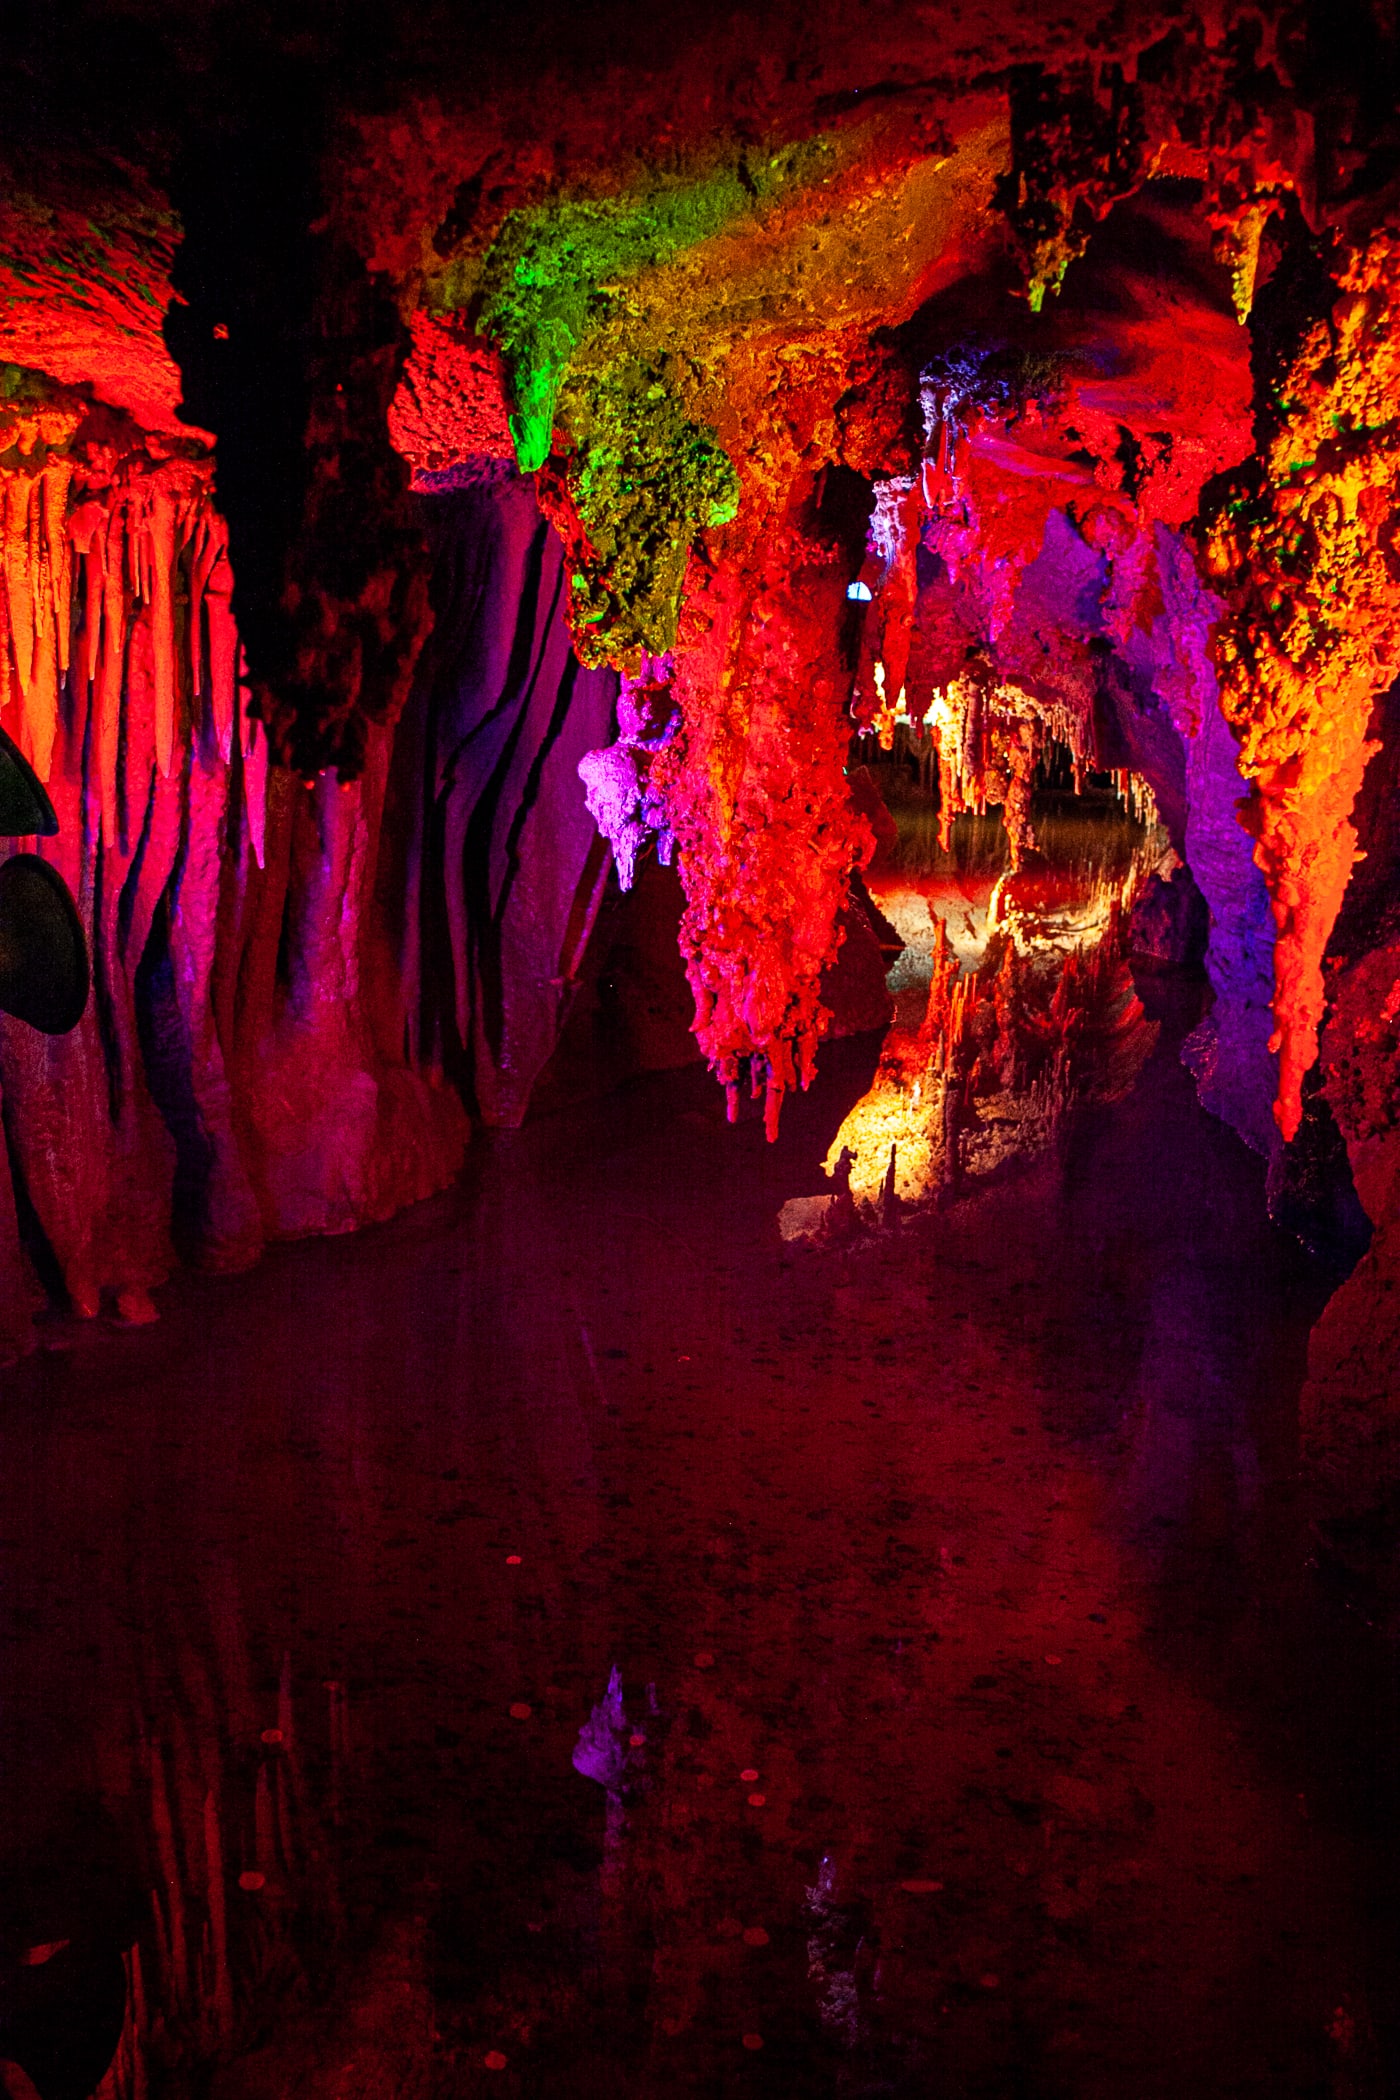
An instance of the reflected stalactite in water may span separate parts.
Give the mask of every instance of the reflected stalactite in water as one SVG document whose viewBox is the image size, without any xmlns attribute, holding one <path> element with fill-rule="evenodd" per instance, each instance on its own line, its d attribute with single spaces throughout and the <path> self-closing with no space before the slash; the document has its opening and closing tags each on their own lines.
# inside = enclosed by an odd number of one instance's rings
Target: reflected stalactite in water
<svg viewBox="0 0 1400 2100">
<path fill-rule="evenodd" d="M 875 901 L 908 942 L 891 975 L 897 1008 L 871 1089 L 843 1122 L 827 1158 L 829 1176 L 847 1156 L 850 1197 L 870 1219 L 883 1214 L 886 1184 L 903 1205 L 948 1198 L 965 1185 L 1053 1143 L 1074 1101 L 1119 1099 L 1131 1088 L 1157 1038 L 1134 988 L 1128 957 L 1134 908 L 1152 877 L 1176 865 L 1147 790 L 1130 778 L 1113 779 L 1111 805 L 1045 804 L 1035 821 L 1045 849 L 1016 854 L 1003 833 L 1006 865 L 993 875 L 997 847 L 963 816 L 955 824 L 934 813 L 926 797 L 899 789 L 895 773 L 897 832 L 866 878 Z M 849 1213 L 838 1201 L 821 1226 L 839 1232 Z"/>
</svg>

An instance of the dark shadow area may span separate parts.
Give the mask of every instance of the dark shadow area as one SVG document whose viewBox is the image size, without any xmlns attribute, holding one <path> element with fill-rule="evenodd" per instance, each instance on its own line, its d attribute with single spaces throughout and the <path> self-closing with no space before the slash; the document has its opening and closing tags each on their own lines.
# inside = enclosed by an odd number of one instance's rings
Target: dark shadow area
<svg viewBox="0 0 1400 2100">
<path fill-rule="evenodd" d="M 174 1142 L 176 1156 L 172 1192 L 172 1239 L 182 1260 L 197 1257 L 208 1181 L 215 1154 L 203 1125 L 191 1078 L 186 1030 L 178 1005 L 170 947 L 168 899 L 157 907 L 135 978 L 135 1007 L 145 1076 L 159 1112 Z"/>
</svg>

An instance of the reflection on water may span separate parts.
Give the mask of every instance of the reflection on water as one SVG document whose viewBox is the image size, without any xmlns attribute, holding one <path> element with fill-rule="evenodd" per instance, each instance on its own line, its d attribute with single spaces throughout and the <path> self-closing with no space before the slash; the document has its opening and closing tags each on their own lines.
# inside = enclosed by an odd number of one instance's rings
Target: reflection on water
<svg viewBox="0 0 1400 2100">
<path fill-rule="evenodd" d="M 729 1128 L 704 1071 L 681 1072 L 475 1148 L 463 1188 L 373 1233 L 280 1250 L 250 1276 L 182 1279 L 156 1328 L 81 1338 L 12 1376 L 0 1415 L 0 1472 L 14 1487 L 0 1541 L 5 2041 L 45 2100 L 86 2100 L 76 2042 L 95 2052 L 124 1994 L 128 2033 L 105 2100 L 460 2100 L 481 2091 L 551 2100 L 1036 2094 L 1038 2100 L 1259 2100 L 1348 2089 L 1394 1948 L 1373 1922 L 1391 1880 L 1386 1827 L 1348 1836 L 1368 1724 L 1337 1695 L 1338 1641 L 1311 1621 L 1296 1535 L 1268 1544 L 1292 1461 L 1279 1440 L 1314 1305 L 1299 1256 L 1268 1228 L 1259 1163 L 1201 1112 L 1168 1044 L 1128 1099 L 1077 1121 L 1063 1159 L 892 1234 L 793 1262 L 771 1228 L 783 1188 L 808 1185 L 869 1069 L 862 1045 L 835 1043 L 771 1149 L 758 1120 Z M 1345 1745 L 1341 1795 L 1313 1812 L 1316 1774 Z M 1343 2065 L 1328 2034 L 1341 2005 L 1360 2039 Z M 1393 1742 L 1371 1717 L 1377 1771 L 1393 1770 Z"/>
<path fill-rule="evenodd" d="M 1155 1040 L 1126 963 L 1132 907 L 1148 879 L 1177 865 L 1146 791 L 1127 775 L 1098 798 L 1041 795 L 1026 827 L 1035 842 L 1014 863 L 1002 824 L 993 816 L 963 815 L 946 825 L 928 795 L 894 788 L 893 827 L 866 878 L 872 897 L 905 944 L 889 975 L 896 1012 L 871 1089 L 842 1124 L 825 1163 L 839 1191 L 830 1203 L 798 1205 L 783 1220 L 787 1237 L 830 1236 L 883 1213 L 889 1199 L 918 1205 L 1050 1144 L 1073 1100 L 1116 1100 L 1133 1084 Z"/>
</svg>

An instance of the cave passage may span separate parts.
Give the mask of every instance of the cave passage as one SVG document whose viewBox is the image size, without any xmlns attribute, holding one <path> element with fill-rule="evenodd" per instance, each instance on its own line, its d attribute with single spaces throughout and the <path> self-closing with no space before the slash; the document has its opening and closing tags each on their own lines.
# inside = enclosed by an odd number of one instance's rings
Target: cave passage
<svg viewBox="0 0 1400 2100">
<path fill-rule="evenodd" d="M 552 0 L 10 0 L 0 191 L 0 2100 L 1239 2100 L 1393 2100 L 1400 2090 L 1400 339 L 1400 14 L 1392 0 L 1013 0 L 714 8 Z"/>
<path fill-rule="evenodd" d="M 7 1684 L 0 1722 L 6 1848 L 40 1862 L 9 1884 L 10 1935 L 65 1948 L 29 1971 L 73 2017 L 64 1968 L 126 1944 L 109 1871 L 96 1905 L 84 1812 L 110 1763 L 147 1744 L 158 1935 L 182 1934 L 186 2005 L 150 2043 L 166 2080 L 224 2033 L 214 2099 L 328 2089 L 354 2060 L 357 2093 L 715 2094 L 1260 2095 L 1380 2092 L 1395 2063 L 1394 1712 L 1360 1619 L 1337 1611 L 1308 1573 L 1292 1407 L 1322 1286 L 1299 1246 L 1266 1221 L 1261 1164 L 1199 1106 L 1177 1049 L 1192 1003 L 1175 980 L 1150 996 L 1160 1031 L 1138 1087 L 1117 1104 L 1085 1104 L 1022 1177 L 843 1249 L 786 1253 L 772 1228 L 778 1202 L 807 1183 L 871 1074 L 872 1038 L 838 1044 L 770 1147 L 756 1116 L 732 1130 L 702 1068 L 645 1079 L 607 1100 L 482 1142 L 458 1188 L 365 1234 L 276 1250 L 250 1276 L 179 1280 L 162 1324 L 27 1360 L 0 1424 L 0 1463 L 29 1490 L 0 1543 Z M 211 1841 L 229 1894 L 212 1937 Z"/>
<path fill-rule="evenodd" d="M 841 1124 L 823 1164 L 837 1191 L 786 1206 L 779 1222 L 785 1238 L 829 1241 L 890 1222 L 890 1206 L 954 1200 L 972 1178 L 1011 1171 L 1057 1141 L 1074 1103 L 1122 1099 L 1134 1086 L 1159 1032 L 1138 995 L 1132 968 L 1185 970 L 1181 992 L 1203 994 L 1204 904 L 1158 817 L 1150 789 L 1130 773 L 1092 777 L 1054 753 L 1015 813 L 1001 807 L 951 812 L 937 782 L 938 749 L 927 735 L 909 737 L 900 723 L 885 756 L 856 740 L 852 787 L 875 818 L 876 846 L 861 891 L 887 970 L 892 1017 L 872 1083 Z"/>
</svg>

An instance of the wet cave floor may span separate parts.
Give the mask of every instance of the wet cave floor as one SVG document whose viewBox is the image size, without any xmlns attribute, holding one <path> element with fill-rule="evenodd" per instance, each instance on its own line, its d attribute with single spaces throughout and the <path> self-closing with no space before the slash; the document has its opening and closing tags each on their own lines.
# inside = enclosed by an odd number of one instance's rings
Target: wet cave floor
<svg viewBox="0 0 1400 2100">
<path fill-rule="evenodd" d="M 233 1949 L 289 1945 L 284 2000 L 269 1956 L 240 2055 L 189 2091 L 545 2095 L 973 2095 L 1101 2100 L 1389 2094 L 1396 2074 L 1395 1715 L 1387 1656 L 1312 1570 L 1293 1430 L 1307 1334 L 1327 1284 L 1264 1216 L 1262 1164 L 1198 1107 L 1174 1049 L 1187 1022 L 1164 991 L 1159 1047 L 1129 1100 L 1079 1114 L 1059 1154 L 942 1212 L 843 1251 L 783 1251 L 774 1218 L 784 1198 L 820 1189 L 818 1161 L 874 1068 L 874 1042 L 836 1044 L 772 1149 L 695 1068 L 478 1143 L 459 1188 L 374 1232 L 281 1249 L 247 1277 L 178 1279 L 154 1329 L 88 1334 L 9 1373 L 0 1421 L 3 1825 L 11 1853 L 69 1793 L 102 1786 L 135 1738 L 161 1739 L 234 1802 L 224 1839 Z M 628 1793 L 613 1799 L 570 1760 L 615 1665 L 623 1680 Z M 291 1713 L 301 1736 L 295 1786 L 257 1781 L 259 1763 L 287 1757 Z M 244 1889 L 235 1876 L 266 1851 L 285 1868 Z M 317 1933 L 335 1930 L 340 1955 L 318 1969 Z"/>
</svg>

